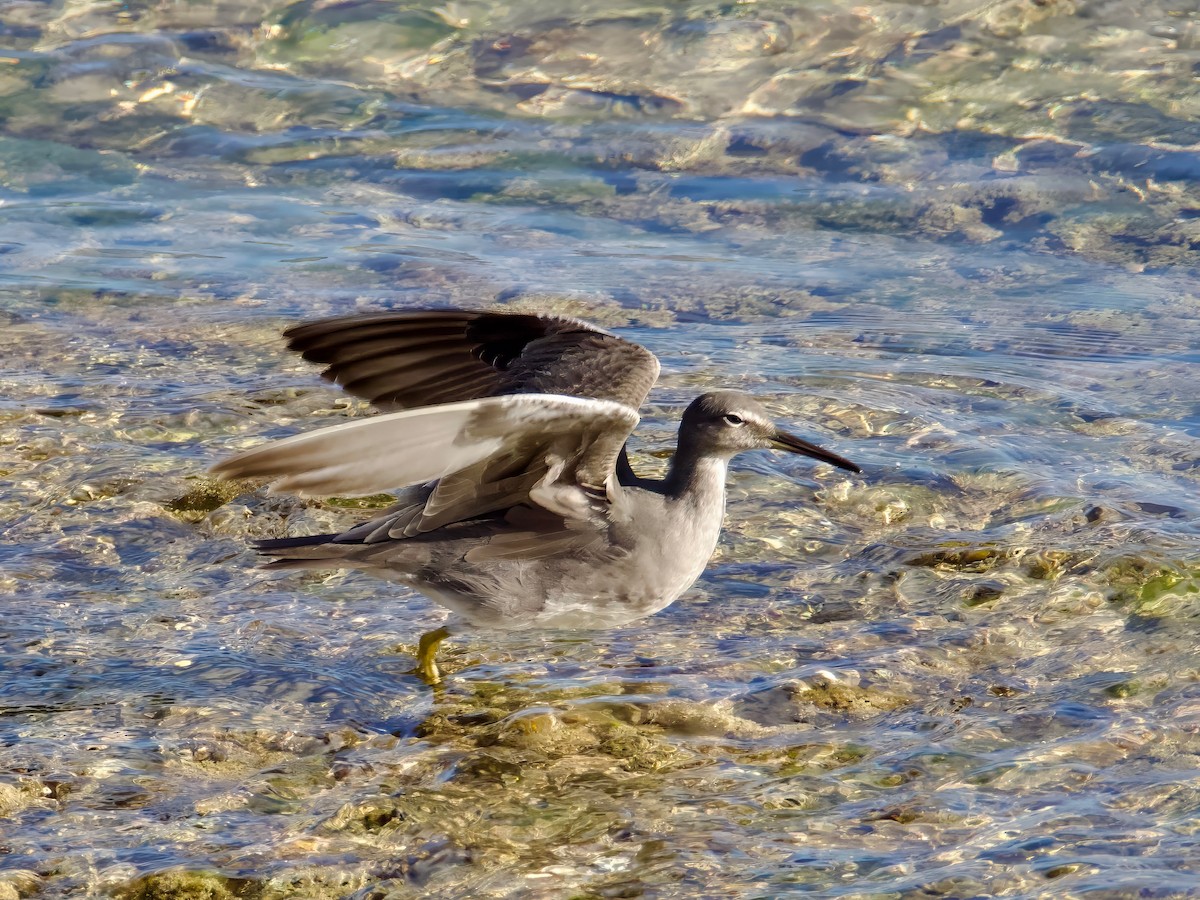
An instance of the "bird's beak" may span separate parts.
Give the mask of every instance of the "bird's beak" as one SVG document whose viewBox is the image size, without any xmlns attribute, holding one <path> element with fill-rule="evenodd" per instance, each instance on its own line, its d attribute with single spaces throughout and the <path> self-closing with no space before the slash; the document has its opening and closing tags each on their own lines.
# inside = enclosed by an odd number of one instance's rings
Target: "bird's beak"
<svg viewBox="0 0 1200 900">
<path fill-rule="evenodd" d="M 861 472 L 861 468 L 853 462 L 787 432 L 776 430 L 775 434 L 769 439 L 772 448 L 808 456 L 852 472 Z"/>
</svg>

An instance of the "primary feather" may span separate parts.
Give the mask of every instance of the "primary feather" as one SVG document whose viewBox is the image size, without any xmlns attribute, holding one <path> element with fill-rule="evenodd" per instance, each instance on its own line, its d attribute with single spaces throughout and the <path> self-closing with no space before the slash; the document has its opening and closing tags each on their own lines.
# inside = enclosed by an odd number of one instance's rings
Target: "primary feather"
<svg viewBox="0 0 1200 900">
<path fill-rule="evenodd" d="M 219 476 L 233 478 L 267 478 L 273 490 L 309 495 L 363 496 L 439 480 L 425 500 L 426 531 L 445 523 L 445 517 L 468 518 L 498 509 L 497 501 L 519 486 L 525 500 L 539 483 L 544 497 L 558 496 L 546 478 L 569 490 L 608 482 L 625 439 L 639 421 L 636 411 L 615 402 L 554 395 L 522 394 L 478 399 L 391 413 L 337 425 L 267 444 L 232 457 L 212 469 Z"/>
</svg>

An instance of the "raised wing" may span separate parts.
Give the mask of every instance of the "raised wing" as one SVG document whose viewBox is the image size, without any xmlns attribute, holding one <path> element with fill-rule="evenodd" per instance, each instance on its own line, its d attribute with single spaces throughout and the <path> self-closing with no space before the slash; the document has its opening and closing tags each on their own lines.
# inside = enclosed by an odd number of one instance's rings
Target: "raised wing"
<svg viewBox="0 0 1200 900">
<path fill-rule="evenodd" d="M 530 503 L 568 522 L 589 519 L 611 482 L 620 449 L 639 420 L 636 411 L 617 402 L 544 394 L 522 394 L 476 399 L 365 418 L 270 443 L 239 454 L 217 465 L 212 472 L 226 478 L 268 478 L 273 489 L 312 495 L 367 495 L 437 480 L 422 507 L 414 508 L 400 529 L 405 536 L 430 531 L 443 525 Z"/>
<path fill-rule="evenodd" d="M 313 362 L 326 365 L 322 375 L 352 394 L 385 408 L 409 408 L 493 396 L 528 393 L 555 394 L 616 402 L 637 411 L 659 375 L 659 362 L 647 349 L 582 321 L 565 317 L 515 313 L 447 310 L 387 312 L 325 319 L 295 326 L 285 332 L 289 347 Z"/>
</svg>

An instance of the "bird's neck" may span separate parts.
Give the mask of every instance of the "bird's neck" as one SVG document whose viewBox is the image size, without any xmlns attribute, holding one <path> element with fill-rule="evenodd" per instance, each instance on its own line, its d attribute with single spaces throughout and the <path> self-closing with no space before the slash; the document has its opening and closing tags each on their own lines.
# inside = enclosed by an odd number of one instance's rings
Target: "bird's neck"
<svg viewBox="0 0 1200 900">
<path fill-rule="evenodd" d="M 680 445 L 675 453 L 665 481 L 666 495 L 674 500 L 686 500 L 698 506 L 719 508 L 723 514 L 724 507 L 727 459 L 722 456 L 696 452 L 686 445 Z"/>
</svg>

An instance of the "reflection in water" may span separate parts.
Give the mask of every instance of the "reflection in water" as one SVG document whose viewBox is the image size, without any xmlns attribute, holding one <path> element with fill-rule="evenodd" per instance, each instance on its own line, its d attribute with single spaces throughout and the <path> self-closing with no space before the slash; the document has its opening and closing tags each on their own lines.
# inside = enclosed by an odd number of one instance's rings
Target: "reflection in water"
<svg viewBox="0 0 1200 900">
<path fill-rule="evenodd" d="M 463 2 L 432 8 L 384 3 L 13 3 L 0 10 L 0 359 L 0 597 L 0 818 L 4 818 L 0 891 L 24 896 L 132 891 L 131 896 L 648 896 L 1100 894 L 1178 896 L 1194 891 L 1197 554 L 1195 222 L 1191 14 L 1176 5 L 980 2 L 628 7 L 586 3 L 548 17 L 542 5 Z M 665 370 L 634 451 L 639 471 L 661 471 L 681 404 L 714 386 L 747 389 L 814 439 L 826 434 L 868 471 L 854 480 L 780 459 L 744 460 L 733 473 L 727 535 L 698 589 L 656 618 L 605 634 L 480 635 L 448 651 L 449 684 L 433 694 L 405 673 L 431 606 L 369 578 L 334 572 L 281 580 L 253 568 L 248 539 L 345 528 L 373 501 L 312 503 L 206 480 L 205 468 L 232 450 L 365 413 L 284 352 L 277 333 L 295 320 L 373 307 L 497 303 L 578 314 L 661 350 Z"/>
</svg>

